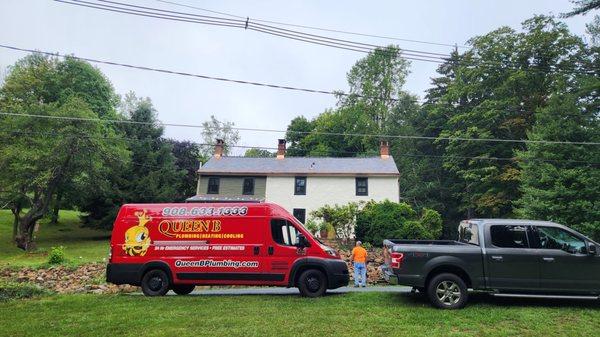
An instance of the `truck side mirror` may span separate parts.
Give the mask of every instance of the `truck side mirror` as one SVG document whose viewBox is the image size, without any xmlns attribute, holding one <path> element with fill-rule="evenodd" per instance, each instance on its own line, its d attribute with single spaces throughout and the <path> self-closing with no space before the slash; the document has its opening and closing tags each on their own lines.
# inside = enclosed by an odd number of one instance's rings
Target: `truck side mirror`
<svg viewBox="0 0 600 337">
<path fill-rule="evenodd" d="M 588 254 L 591 255 L 597 255 L 597 249 L 596 245 L 592 243 L 588 243 Z"/>
<path fill-rule="evenodd" d="M 309 247 L 310 245 L 308 241 L 304 235 L 299 233 L 297 236 L 295 244 L 296 247 L 301 248 Z"/>
</svg>

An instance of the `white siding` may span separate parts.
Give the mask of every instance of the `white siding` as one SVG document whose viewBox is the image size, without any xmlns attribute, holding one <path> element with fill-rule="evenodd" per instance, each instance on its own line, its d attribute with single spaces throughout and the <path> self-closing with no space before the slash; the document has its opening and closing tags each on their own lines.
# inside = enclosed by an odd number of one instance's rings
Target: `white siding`
<svg viewBox="0 0 600 337">
<path fill-rule="evenodd" d="M 306 195 L 294 195 L 294 189 L 295 177 L 292 176 L 288 177 L 269 176 L 266 183 L 266 201 L 279 204 L 291 213 L 294 208 L 299 208 L 306 209 L 306 215 L 307 219 L 311 218 L 310 213 L 315 210 L 326 204 L 332 205 L 336 204 L 341 205 L 353 201 L 368 201 L 370 200 L 381 201 L 388 199 L 395 202 L 399 201 L 398 177 L 368 177 L 368 196 L 356 196 L 355 183 L 355 177 L 323 176 L 308 176 L 306 186 Z"/>
</svg>

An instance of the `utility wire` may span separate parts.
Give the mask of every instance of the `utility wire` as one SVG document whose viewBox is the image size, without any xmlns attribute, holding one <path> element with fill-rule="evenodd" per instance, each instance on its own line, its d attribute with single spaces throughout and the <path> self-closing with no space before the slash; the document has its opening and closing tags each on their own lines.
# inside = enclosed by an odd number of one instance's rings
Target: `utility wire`
<svg viewBox="0 0 600 337">
<path fill-rule="evenodd" d="M 365 53 L 373 52 L 377 48 L 384 48 L 379 46 L 326 37 L 299 32 L 292 31 L 267 25 L 251 23 L 244 21 L 185 13 L 162 10 L 148 7 L 125 4 L 112 1 L 102 0 L 96 0 L 98 1 L 121 5 L 128 7 L 123 7 L 108 5 L 81 0 L 53 0 L 57 2 L 125 14 L 183 22 L 230 27 L 250 30 L 294 40 L 341 49 Z M 400 50 L 402 51 L 392 53 L 402 55 L 406 59 L 436 63 L 440 64 L 444 62 L 443 57 L 448 57 L 447 54 L 434 53 L 411 50 Z M 391 51 L 383 49 L 378 49 L 377 52 L 386 53 L 391 53 Z M 148 9 L 152 11 L 127 8 L 132 7 Z M 165 14 L 164 12 L 182 14 L 182 15 Z"/>
<path fill-rule="evenodd" d="M 600 142 L 582 142 L 560 141 L 537 140 L 515 139 L 483 138 L 445 137 L 420 136 L 410 135 L 368 134 L 370 133 L 340 133 L 332 132 L 310 131 L 279 130 L 274 129 L 231 127 L 231 129 L 241 131 L 279 133 L 315 134 L 319 135 L 332 136 L 363 137 L 371 137 L 387 139 L 407 139 L 428 140 L 439 141 L 437 140 L 458 141 L 489 142 L 510 143 L 516 143 L 551 144 L 578 145 L 582 145 L 599 146 Z M 0 115 L 21 117 L 40 118 L 64 120 L 83 121 L 107 123 L 141 124 L 144 125 L 157 125 L 173 127 L 199 128 L 203 128 L 203 125 L 166 123 L 160 122 L 153 123 L 128 120 L 107 119 L 61 116 L 35 114 L 0 112 Z"/>
<path fill-rule="evenodd" d="M 34 53 L 63 58 L 70 58 L 95 63 L 124 67 L 155 72 L 199 78 L 226 82 L 243 84 L 288 90 L 332 95 L 337 96 L 342 96 L 364 98 L 387 101 L 397 102 L 399 99 L 389 98 L 384 98 L 347 93 L 340 91 L 331 91 L 298 87 L 280 85 L 250 81 L 225 78 L 179 71 L 170 70 L 129 64 L 77 56 L 73 55 L 65 55 L 63 54 L 24 48 L 0 44 L 0 48 L 2 48 L 25 52 Z"/>
<path fill-rule="evenodd" d="M 443 64 L 448 61 L 451 55 L 414 50 L 408 50 L 404 49 L 398 52 L 387 49 L 376 45 L 350 41 L 311 34 L 250 22 L 249 18 L 241 20 L 179 12 L 160 9 L 150 7 L 133 5 L 109 0 L 96 0 L 97 2 L 92 2 L 81 0 L 53 0 L 59 2 L 109 11 L 147 17 L 176 21 L 187 22 L 246 29 L 294 40 L 341 49 L 365 53 L 375 52 L 382 53 L 392 53 L 400 55 L 405 59 Z M 571 67 L 562 67 L 558 65 L 550 65 L 547 70 L 534 67 L 523 69 L 525 65 L 509 62 L 510 64 L 488 60 L 484 61 L 479 58 L 471 56 L 470 59 L 462 59 L 454 63 L 469 66 L 480 66 L 509 67 L 516 70 L 522 70 L 530 72 L 540 72 L 544 73 L 557 72 L 580 73 L 594 76 L 598 73 L 593 70 L 587 70 L 577 66 Z M 119 6 L 105 5 L 98 2 L 114 4 Z M 480 62 L 476 63 L 478 58 Z"/>
<path fill-rule="evenodd" d="M 331 32 L 343 34 L 375 38 L 415 43 L 430 45 L 442 46 L 456 48 L 470 48 L 467 46 L 454 44 L 440 43 L 428 41 L 409 39 L 394 37 L 370 34 L 346 31 L 344 30 L 333 29 L 311 26 L 290 23 L 278 21 L 260 19 L 252 18 L 253 21 L 261 22 L 285 26 L 315 30 Z M 154 0 L 161 3 L 194 9 L 215 14 L 218 14 L 242 19 L 246 19 L 247 17 L 232 14 L 224 12 L 216 11 L 198 7 L 165 0 Z"/>
<path fill-rule="evenodd" d="M 447 159 L 470 160 L 495 161 L 506 161 L 510 162 L 529 161 L 539 162 L 562 163 L 572 163 L 594 165 L 600 165 L 600 162 L 592 162 L 577 160 L 564 159 L 558 160 L 538 158 L 495 157 L 479 156 L 466 156 L 444 155 L 412 154 L 400 154 L 399 157 L 418 158 L 430 158 Z M 99 139 L 119 141 L 127 141 L 137 143 L 142 143 L 149 140 L 127 137 L 108 137 L 84 135 L 79 135 L 75 138 L 92 139 Z M 363 158 L 371 154 L 368 153 L 352 151 L 334 150 L 328 150 L 327 154 L 349 155 L 349 157 L 338 157 L 341 158 Z M 21 131 L 13 131 L 8 132 L 14 135 L 26 134 L 30 135 L 57 136 L 63 135 L 58 132 Z M 250 149 L 278 150 L 277 147 L 254 146 L 244 145 L 225 145 L 231 148 Z M 187 141 L 193 144 L 200 146 L 214 146 L 215 144 Z M 171 139 L 165 138 L 163 139 L 151 139 L 151 141 L 168 143 Z M 157 166 L 147 165 L 145 166 L 161 168 Z"/>
</svg>

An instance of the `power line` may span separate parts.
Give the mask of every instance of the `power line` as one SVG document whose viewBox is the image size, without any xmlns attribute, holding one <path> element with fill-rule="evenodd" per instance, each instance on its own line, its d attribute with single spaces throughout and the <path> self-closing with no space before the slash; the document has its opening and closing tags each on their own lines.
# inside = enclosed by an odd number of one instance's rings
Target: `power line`
<svg viewBox="0 0 600 337">
<path fill-rule="evenodd" d="M 365 137 L 370 137 L 388 139 L 409 139 L 426 140 L 469 141 L 478 142 L 523 143 L 565 145 L 588 145 L 595 146 L 600 145 L 600 142 L 582 142 L 560 141 L 537 140 L 517 139 L 483 138 L 445 137 L 420 136 L 412 135 L 398 135 L 380 134 L 358 133 L 345 133 L 312 131 L 299 131 L 257 128 L 231 127 L 231 129 L 242 131 L 258 132 L 277 133 L 285 133 L 312 134 L 330 136 Z M 157 125 L 173 127 L 203 128 L 203 125 L 167 123 L 160 122 L 154 123 L 128 120 L 108 119 L 60 116 L 20 113 L 0 112 L 0 115 L 10 116 L 53 119 L 64 120 L 83 121 L 109 123 L 140 124 L 145 125 Z"/>
<path fill-rule="evenodd" d="M 58 53 L 53 53 L 45 51 L 23 48 L 0 44 L 0 48 L 2 48 L 25 52 L 34 53 L 63 58 L 70 58 L 95 63 L 124 67 L 142 70 L 185 76 L 234 83 L 265 87 L 288 90 L 332 95 L 337 96 L 350 96 L 354 97 L 396 102 L 398 101 L 398 99 L 390 98 L 384 98 L 347 93 L 340 91 L 331 91 L 298 87 L 287 86 L 274 84 L 249 81 L 225 78 L 179 71 L 170 70 L 129 64 L 83 57 L 72 55 L 66 55 Z"/>
<path fill-rule="evenodd" d="M 173 21 L 230 27 L 250 30 L 294 40 L 341 49 L 365 53 L 369 53 L 374 51 L 381 46 L 327 37 L 284 29 L 262 24 L 252 23 L 248 21 L 236 20 L 171 11 L 104 0 L 98 0 L 96 1 L 120 5 L 125 7 L 116 6 L 97 3 L 81 0 L 53 0 L 57 2 L 113 12 L 153 18 L 163 19 Z M 448 57 L 448 54 L 444 54 L 405 49 L 398 52 L 392 53 L 402 55 L 406 59 L 429 62 L 440 63 L 444 62 L 443 57 Z M 384 49 L 378 49 L 377 52 L 388 53 L 392 52 Z M 132 8 L 138 8 L 150 10 L 149 11 Z"/>
<path fill-rule="evenodd" d="M 179 12 L 160 9 L 150 7 L 133 5 L 109 0 L 95 0 L 99 2 L 120 5 L 115 6 L 81 0 L 54 0 L 58 2 L 114 12 L 175 21 L 230 27 L 250 30 L 294 40 L 346 50 L 365 53 L 377 52 L 382 53 L 393 53 L 401 56 L 406 59 L 441 64 L 446 63 L 451 55 L 414 50 L 407 50 L 393 51 L 380 46 L 311 34 L 261 24 L 251 23 L 249 19 L 241 20 Z M 523 69 L 524 65 L 511 62 L 506 63 L 480 59 L 472 56 L 468 59 L 462 59 L 453 63 L 468 66 L 478 66 L 509 67 L 515 70 L 522 70 L 529 72 L 549 73 L 554 72 L 559 73 L 564 72 L 569 74 L 576 73 L 596 76 L 596 72 L 592 70 L 588 71 L 576 65 L 567 67 L 556 65 L 550 65 L 545 69 L 533 67 L 527 69 Z"/>
<path fill-rule="evenodd" d="M 504 157 L 470 156 L 440 155 L 416 154 L 400 154 L 399 157 L 418 158 L 456 159 L 461 160 L 501 161 L 513 162 L 526 161 L 560 163 L 572 163 L 594 165 L 600 165 L 600 162 L 592 162 L 577 160 L 572 160 L 568 159 L 558 160 L 539 158 L 526 158 Z M 79 135 L 74 138 L 93 139 L 99 139 L 119 141 L 125 141 L 141 143 L 148 140 L 128 137 L 115 137 L 101 136 Z M 327 150 L 327 154 L 349 155 L 355 157 L 342 157 L 345 158 L 357 158 L 364 157 L 371 154 L 363 152 L 336 150 Z M 12 130 L 10 134 L 32 134 L 48 136 L 59 136 L 62 134 L 58 132 L 22 131 L 16 131 Z M 275 151 L 279 149 L 275 147 L 255 146 L 243 145 L 225 145 L 231 148 L 250 149 L 259 149 Z M 191 143 L 200 146 L 213 146 L 216 144 L 188 141 Z M 151 141 L 167 143 L 170 139 L 162 138 L 160 139 L 151 139 Z M 139 164 L 145 166 L 160 168 L 159 166 Z"/>
<path fill-rule="evenodd" d="M 395 41 L 399 41 L 423 44 L 449 47 L 456 48 L 469 48 L 468 46 L 453 44 L 441 43 L 419 40 L 394 37 L 370 34 L 346 31 L 344 30 L 332 29 L 312 26 L 295 24 L 285 22 L 253 18 L 252 21 L 262 22 L 285 26 L 315 30 L 331 32 L 350 35 L 369 37 L 384 39 Z M 246 19 L 247 17 L 232 14 L 224 12 L 216 11 L 198 7 L 165 0 L 155 0 L 155 1 L 182 7 L 185 7 L 202 11 L 233 17 L 240 19 Z"/>
</svg>

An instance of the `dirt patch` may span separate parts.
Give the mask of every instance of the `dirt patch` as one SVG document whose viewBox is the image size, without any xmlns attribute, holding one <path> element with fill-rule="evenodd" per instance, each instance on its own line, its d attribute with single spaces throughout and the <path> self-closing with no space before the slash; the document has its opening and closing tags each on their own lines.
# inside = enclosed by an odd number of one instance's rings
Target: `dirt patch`
<svg viewBox="0 0 600 337">
<path fill-rule="evenodd" d="M 8 281 L 19 282 L 26 282 L 34 284 L 57 293 L 95 293 L 99 294 L 106 293 L 133 292 L 139 289 L 136 287 L 125 285 L 119 285 L 107 284 L 105 280 L 105 272 L 106 264 L 100 263 L 84 264 L 78 267 L 64 266 L 56 266 L 44 268 L 36 268 L 6 269 L 0 270 L 0 278 Z"/>
</svg>

